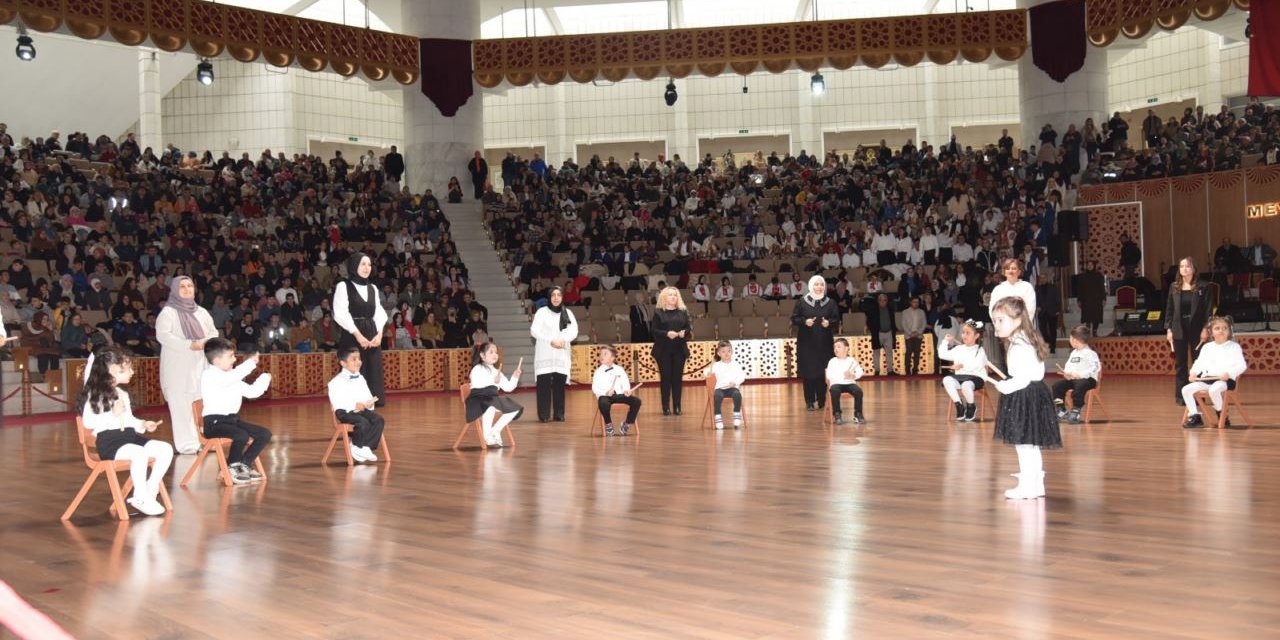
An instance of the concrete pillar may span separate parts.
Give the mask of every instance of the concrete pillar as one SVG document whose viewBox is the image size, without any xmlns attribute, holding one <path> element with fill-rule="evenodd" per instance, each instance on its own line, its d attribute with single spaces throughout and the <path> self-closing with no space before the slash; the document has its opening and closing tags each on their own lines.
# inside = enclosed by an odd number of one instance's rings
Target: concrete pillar
<svg viewBox="0 0 1280 640">
<path fill-rule="evenodd" d="M 139 99 L 139 131 L 137 131 L 137 140 L 143 150 L 150 146 L 157 157 L 162 154 L 163 135 L 162 128 L 162 97 L 160 82 L 159 63 L 155 51 L 139 50 L 138 55 Z"/>
<path fill-rule="evenodd" d="M 467 163 L 475 151 L 483 149 L 483 110 L 481 88 L 476 84 L 474 94 L 452 118 L 443 116 L 434 104 L 423 95 L 418 84 L 403 88 L 404 130 L 405 140 L 402 147 L 406 165 L 406 183 L 415 193 L 431 188 L 442 197 L 450 177 L 457 176 L 468 199 L 472 195 Z M 475 40 L 480 34 L 479 3 L 450 0 L 401 0 L 402 33 L 423 37 Z M 490 176 L 500 172 L 500 167 L 490 167 Z"/>
<path fill-rule="evenodd" d="M 811 87 L 812 73 L 795 73 L 797 107 L 796 112 L 797 116 L 793 130 L 791 144 L 791 155 L 798 157 L 803 150 L 810 155 L 818 155 L 820 160 L 824 151 L 822 141 L 822 126 L 819 120 L 821 101 L 830 100 L 829 92 L 819 96 L 814 95 Z"/>
<path fill-rule="evenodd" d="M 1107 95 L 1107 52 L 1087 44 L 1084 66 L 1060 84 L 1034 65 L 1030 50 L 1019 59 L 1019 81 L 1023 147 L 1038 145 L 1039 133 L 1045 123 L 1051 123 L 1061 139 L 1069 124 L 1082 125 L 1086 118 L 1092 117 L 1100 128 L 1109 119 Z M 1018 0 L 1018 8 L 1030 8 L 1051 0 Z M 1129 139 L 1135 140 L 1132 131 Z"/>
<path fill-rule="evenodd" d="M 689 106 L 692 100 L 691 85 L 687 78 L 674 80 L 678 96 L 676 104 L 672 106 L 672 124 L 671 135 L 667 144 L 667 158 L 672 159 L 678 154 L 690 169 L 694 169 L 701 158 L 698 152 L 697 138 L 690 125 Z M 646 90 L 652 86 L 657 99 L 663 99 L 666 83 L 659 78 L 646 84 Z"/>
</svg>

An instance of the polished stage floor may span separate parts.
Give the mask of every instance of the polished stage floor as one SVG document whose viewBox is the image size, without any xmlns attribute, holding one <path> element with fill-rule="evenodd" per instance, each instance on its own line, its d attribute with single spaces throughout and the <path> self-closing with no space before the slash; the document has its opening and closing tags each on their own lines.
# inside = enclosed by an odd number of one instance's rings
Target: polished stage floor
<svg viewBox="0 0 1280 640">
<path fill-rule="evenodd" d="M 57 519 L 86 475 L 71 423 L 1 429 L 0 578 L 79 638 L 1102 638 L 1259 638 L 1280 636 L 1280 429 L 1276 410 L 1280 379 L 1256 378 L 1242 386 L 1256 429 L 1183 431 L 1165 379 L 1115 377 L 1103 390 L 1113 421 L 1064 429 L 1065 450 L 1046 453 L 1048 499 L 1016 503 L 1002 499 L 1017 465 L 1012 449 L 991 440 L 992 425 L 948 423 L 944 395 L 935 379 L 866 381 L 868 425 L 825 430 L 817 413 L 805 413 L 798 383 L 747 386 L 749 430 L 717 432 L 699 429 L 704 389 L 688 386 L 682 418 L 660 416 L 655 388 L 645 387 L 641 437 L 605 440 L 586 436 L 592 408 L 589 391 L 570 391 L 570 423 L 517 422 L 516 449 L 450 451 L 463 412 L 455 394 L 394 398 L 385 412 L 395 464 L 351 468 L 317 464 L 331 432 L 325 403 L 247 407 L 249 419 L 274 427 L 277 439 L 266 455 L 269 484 L 225 489 L 216 484 L 213 460 L 186 490 L 170 482 L 175 507 L 170 518 L 108 519 L 106 484 L 97 486 L 69 526 Z M 195 458 L 187 455 L 170 472 L 180 478 Z M 532 394 L 516 396 L 532 409 Z"/>
</svg>

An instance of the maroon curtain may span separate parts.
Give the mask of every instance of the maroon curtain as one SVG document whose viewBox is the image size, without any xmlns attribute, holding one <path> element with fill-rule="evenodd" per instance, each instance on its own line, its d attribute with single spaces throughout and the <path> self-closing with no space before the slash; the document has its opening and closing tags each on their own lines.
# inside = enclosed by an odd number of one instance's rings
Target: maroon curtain
<svg viewBox="0 0 1280 640">
<path fill-rule="evenodd" d="M 1255 1 L 1250 4 L 1250 24 L 1252 36 L 1250 40 L 1248 92 L 1250 96 L 1280 96 L 1280 3 L 1273 1 Z"/>
<path fill-rule="evenodd" d="M 1062 83 L 1073 73 L 1083 67 L 1087 51 L 1087 36 L 1085 26 L 1085 0 L 1058 0 L 1033 7 L 1029 10 L 1030 22 L 1030 33 L 1033 63 L 1055 81 Z"/>
<path fill-rule="evenodd" d="M 421 89 L 424 95 L 433 102 L 444 116 L 453 117 L 461 106 L 473 95 L 473 86 L 471 58 L 471 41 L 433 38 L 420 39 Z"/>
</svg>

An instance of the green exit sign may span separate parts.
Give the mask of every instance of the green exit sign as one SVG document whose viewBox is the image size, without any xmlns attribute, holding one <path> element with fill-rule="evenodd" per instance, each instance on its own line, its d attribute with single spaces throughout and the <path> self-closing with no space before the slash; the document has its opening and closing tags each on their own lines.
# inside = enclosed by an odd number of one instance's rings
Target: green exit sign
<svg viewBox="0 0 1280 640">
<path fill-rule="evenodd" d="M 749 133 L 749 130 L 747 129 L 739 129 L 738 132 L 740 134 L 745 134 Z"/>
<path fill-rule="evenodd" d="M 359 141 L 357 136 L 348 136 L 348 141 L 355 142 Z"/>
<path fill-rule="evenodd" d="M 1158 97 L 1151 97 L 1147 99 L 1147 103 L 1150 104 L 1156 103 L 1160 100 L 1159 99 Z"/>
</svg>

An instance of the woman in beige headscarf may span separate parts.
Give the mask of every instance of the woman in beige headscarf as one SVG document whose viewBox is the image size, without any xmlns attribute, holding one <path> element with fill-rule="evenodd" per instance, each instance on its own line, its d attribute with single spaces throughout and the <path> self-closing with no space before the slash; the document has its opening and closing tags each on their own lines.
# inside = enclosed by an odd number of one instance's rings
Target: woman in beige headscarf
<svg viewBox="0 0 1280 640">
<path fill-rule="evenodd" d="M 181 454 L 193 454 L 199 451 L 199 438 L 192 411 L 192 403 L 200 398 L 199 381 L 207 363 L 203 350 L 205 341 L 218 335 L 212 316 L 195 302 L 195 286 L 190 277 L 182 276 L 174 279 L 167 303 L 156 318 L 156 336 L 161 345 L 160 362 L 160 379 L 162 391 L 170 413 L 175 449 Z"/>
</svg>

